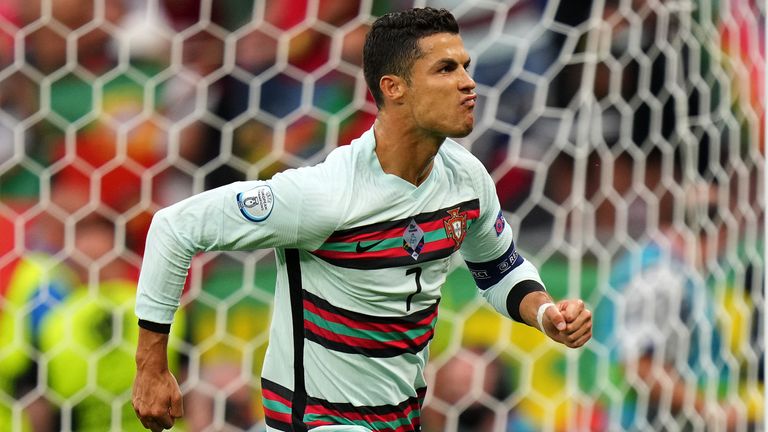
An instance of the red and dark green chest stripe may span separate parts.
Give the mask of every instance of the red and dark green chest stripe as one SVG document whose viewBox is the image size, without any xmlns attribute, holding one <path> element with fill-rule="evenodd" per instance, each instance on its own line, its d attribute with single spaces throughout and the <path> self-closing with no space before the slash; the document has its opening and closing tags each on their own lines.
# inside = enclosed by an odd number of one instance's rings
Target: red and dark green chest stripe
<svg viewBox="0 0 768 432">
<path fill-rule="evenodd" d="M 372 316 L 340 308 L 304 290 L 304 326 L 306 339 L 313 341 L 330 350 L 381 358 L 397 356 L 408 353 L 418 353 L 426 347 L 434 335 L 434 327 L 437 319 L 438 303 L 409 315 L 399 317 Z"/>
<path fill-rule="evenodd" d="M 353 405 L 348 403 L 333 403 L 319 398 L 307 397 L 303 417 L 302 430 L 325 425 L 355 425 L 362 426 L 377 432 L 415 432 L 421 429 L 420 415 L 426 393 L 426 388 L 419 388 L 416 396 L 411 397 L 396 405 L 362 406 Z M 283 431 L 291 431 L 295 429 L 292 423 L 292 402 L 294 395 L 291 390 L 269 380 L 262 379 L 262 391 L 266 422 L 272 428 Z"/>
<path fill-rule="evenodd" d="M 417 396 L 408 399 L 396 405 L 364 406 L 357 406 L 346 403 L 331 403 L 322 399 L 308 398 L 304 419 L 307 426 L 311 428 L 326 425 L 356 425 L 363 426 L 373 431 L 380 432 L 413 432 L 421 430 L 420 413 L 427 388 L 417 389 Z"/>
<path fill-rule="evenodd" d="M 264 378 L 261 379 L 262 391 L 262 398 L 266 424 L 275 429 L 282 431 L 292 431 L 292 417 L 294 392 L 287 388 Z"/>
<path fill-rule="evenodd" d="M 431 212 L 423 213 L 410 217 L 336 231 L 312 254 L 336 266 L 357 269 L 379 269 L 411 265 L 446 258 L 458 249 L 472 223 L 478 219 L 480 214 L 478 199 L 473 199 Z M 413 220 L 423 232 L 424 245 L 419 250 L 418 257 L 414 259 L 404 242 L 404 234 Z"/>
</svg>

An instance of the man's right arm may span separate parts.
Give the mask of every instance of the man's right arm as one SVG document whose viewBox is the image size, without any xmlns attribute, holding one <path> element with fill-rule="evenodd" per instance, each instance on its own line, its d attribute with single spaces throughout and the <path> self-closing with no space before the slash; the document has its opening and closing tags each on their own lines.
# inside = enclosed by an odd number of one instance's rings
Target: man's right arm
<svg viewBox="0 0 768 432">
<path fill-rule="evenodd" d="M 181 395 L 176 379 L 168 368 L 167 355 L 168 334 L 180 300 L 192 258 L 199 252 L 218 250 L 251 250 L 296 243 L 296 224 L 292 216 L 296 207 L 287 205 L 295 195 L 290 187 L 283 188 L 282 197 L 277 199 L 269 182 L 239 182 L 196 195 L 159 211 L 154 215 L 149 231 L 140 275 L 135 309 L 140 329 L 136 358 L 137 371 L 133 391 L 133 407 L 143 426 L 155 432 L 170 428 L 182 412 Z"/>
<path fill-rule="evenodd" d="M 157 212 L 150 227 L 138 287 L 135 313 L 139 319 L 140 337 L 136 355 L 137 373 L 134 389 L 134 407 L 145 426 L 153 431 L 172 423 L 173 416 L 181 411 L 173 403 L 178 394 L 178 386 L 167 366 L 167 335 L 180 299 L 192 258 L 199 252 L 218 250 L 250 250 L 279 247 L 297 247 L 311 250 L 319 245 L 336 228 L 342 205 L 336 201 L 344 195 L 327 193 L 335 190 L 335 169 L 322 169 L 318 166 L 279 174 L 268 181 L 238 182 L 196 195 Z M 301 216 L 311 210 L 311 218 Z"/>
<path fill-rule="evenodd" d="M 158 432 L 172 427 L 176 418 L 183 416 L 182 397 L 179 387 L 175 378 L 168 368 L 167 353 L 168 334 L 156 332 L 140 327 L 136 358 L 137 374 L 134 381 L 132 396 L 133 407 L 139 419 L 144 427 L 154 432 Z"/>
</svg>

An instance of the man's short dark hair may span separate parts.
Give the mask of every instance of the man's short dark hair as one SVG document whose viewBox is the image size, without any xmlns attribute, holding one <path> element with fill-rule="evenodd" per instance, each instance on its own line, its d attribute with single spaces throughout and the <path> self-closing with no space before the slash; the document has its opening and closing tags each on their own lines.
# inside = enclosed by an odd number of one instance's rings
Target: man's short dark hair
<svg viewBox="0 0 768 432">
<path fill-rule="evenodd" d="M 376 103 L 380 109 L 383 105 L 383 96 L 379 87 L 379 81 L 383 75 L 396 75 L 410 83 L 410 72 L 414 62 L 423 54 L 419 47 L 418 41 L 423 38 L 438 33 L 446 33 L 459 34 L 458 24 L 452 14 L 445 9 L 438 9 L 427 7 L 413 9 L 385 14 L 376 20 L 367 34 L 363 51 L 363 68 L 366 81 Z"/>
</svg>

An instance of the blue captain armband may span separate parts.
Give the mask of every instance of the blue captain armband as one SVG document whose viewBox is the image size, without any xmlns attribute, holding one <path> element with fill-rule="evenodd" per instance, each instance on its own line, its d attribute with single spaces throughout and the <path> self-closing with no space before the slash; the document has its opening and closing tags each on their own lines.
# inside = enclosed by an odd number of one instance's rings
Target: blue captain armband
<svg viewBox="0 0 768 432">
<path fill-rule="evenodd" d="M 524 262 L 524 258 L 517 252 L 513 241 L 507 251 L 502 254 L 499 258 L 491 261 L 478 263 L 465 261 L 479 289 L 485 290 L 496 284 L 500 281 L 511 271 L 519 266 Z"/>
</svg>

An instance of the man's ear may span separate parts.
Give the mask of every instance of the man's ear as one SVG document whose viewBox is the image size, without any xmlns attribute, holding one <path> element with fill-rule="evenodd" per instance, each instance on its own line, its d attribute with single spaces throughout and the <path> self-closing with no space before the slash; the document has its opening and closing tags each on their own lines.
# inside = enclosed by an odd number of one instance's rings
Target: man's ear
<svg viewBox="0 0 768 432">
<path fill-rule="evenodd" d="M 406 83 L 401 77 L 394 75 L 385 75 L 381 77 L 379 84 L 382 94 L 387 100 L 397 103 L 402 99 L 405 94 L 407 87 Z"/>
</svg>

